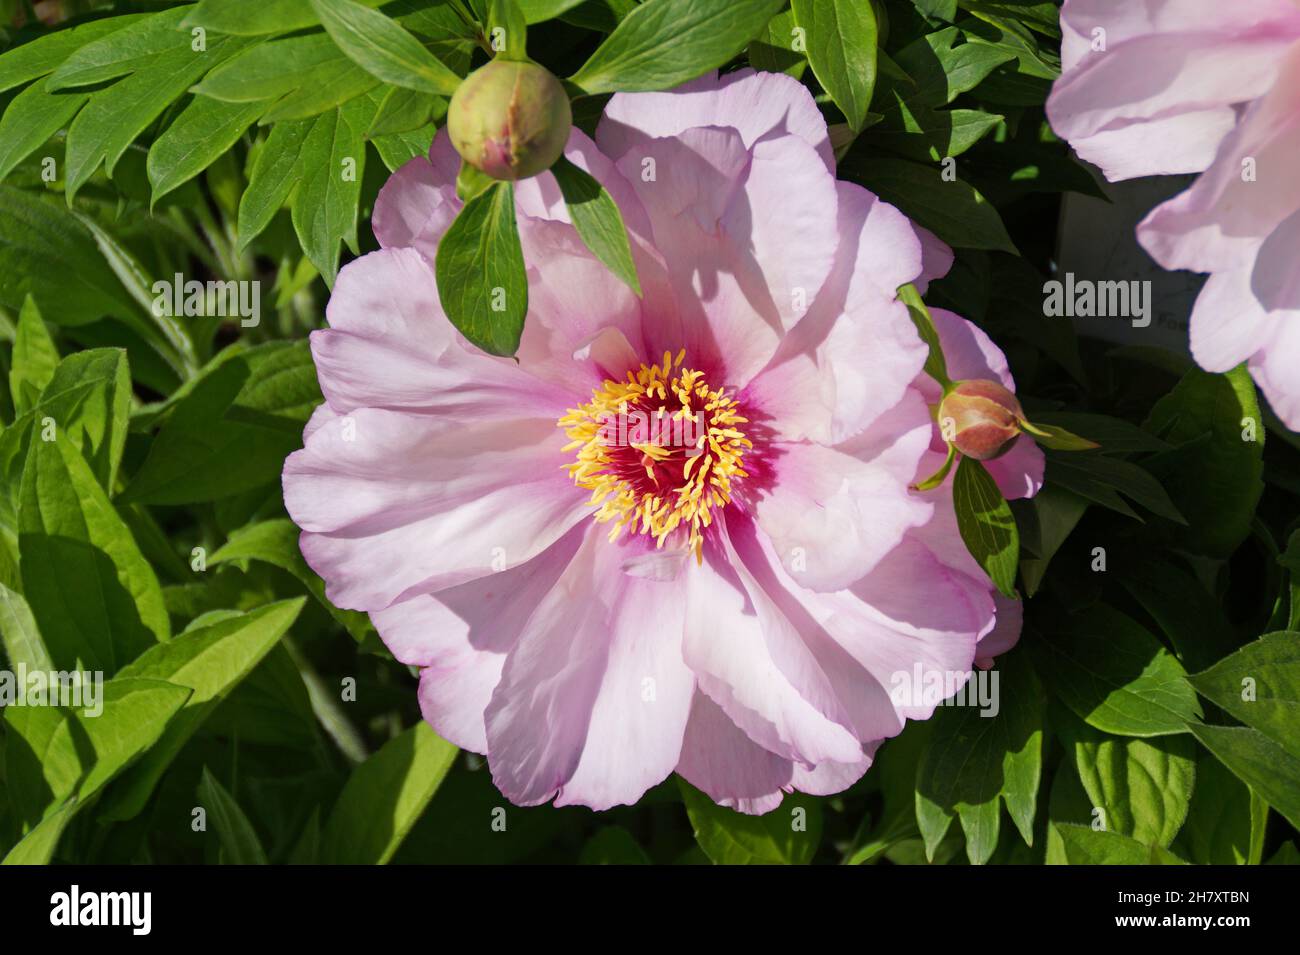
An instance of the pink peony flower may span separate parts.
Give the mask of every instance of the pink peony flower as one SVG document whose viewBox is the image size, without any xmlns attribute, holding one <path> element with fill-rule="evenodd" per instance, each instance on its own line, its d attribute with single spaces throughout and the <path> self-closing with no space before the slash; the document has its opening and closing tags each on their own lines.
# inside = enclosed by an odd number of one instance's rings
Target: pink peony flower
<svg viewBox="0 0 1300 955">
<path fill-rule="evenodd" d="M 1053 127 L 1085 159 L 1098 165 L 1111 181 L 1141 176 L 1202 172 L 1191 188 L 1154 209 L 1138 227 L 1139 240 L 1161 267 L 1211 273 L 1190 317 L 1191 349 L 1200 366 L 1221 373 L 1245 361 L 1276 413 L 1291 428 L 1300 429 L 1300 291 L 1295 265 L 1300 256 L 1300 178 L 1294 172 L 1300 141 L 1300 1 L 1281 0 L 1067 0 L 1062 10 L 1063 72 L 1046 105 Z"/>
<path fill-rule="evenodd" d="M 432 263 L 439 239 L 455 216 L 457 159 L 445 136 L 389 179 L 372 218 L 382 249 L 342 269 L 328 307 L 329 328 L 310 338 L 325 401 L 283 471 L 286 506 L 302 528 L 301 549 L 338 606 L 367 611 L 396 659 L 420 669 L 419 698 L 425 718 L 449 741 L 487 756 L 496 786 L 516 804 L 581 804 L 600 809 L 632 802 L 675 770 L 719 802 L 752 813 L 776 807 L 784 792 L 837 793 L 863 775 L 879 742 L 932 713 L 934 701 L 890 698 L 895 673 L 966 671 L 1015 643 L 1019 607 L 995 602 L 989 581 L 961 544 L 947 489 L 921 494 L 907 488 L 942 462 L 923 347 L 895 288 L 947 271 L 951 252 L 861 187 L 836 181 L 827 128 L 807 89 L 786 76 L 744 72 L 702 79 L 672 93 L 618 94 L 611 99 L 594 141 L 574 130 L 565 154 L 612 192 L 629 226 L 644 297 L 638 300 L 579 241 L 550 173 L 516 184 L 517 207 L 531 302 L 517 361 L 482 354 L 456 333 L 440 309 Z M 937 317 L 954 374 L 1011 382 L 1002 354 L 974 326 L 941 311 Z M 1029 442 L 991 463 L 1008 494 L 1031 495 L 1041 482 L 1042 457 Z M 700 427 L 684 439 L 636 432 L 636 423 Z"/>
</svg>

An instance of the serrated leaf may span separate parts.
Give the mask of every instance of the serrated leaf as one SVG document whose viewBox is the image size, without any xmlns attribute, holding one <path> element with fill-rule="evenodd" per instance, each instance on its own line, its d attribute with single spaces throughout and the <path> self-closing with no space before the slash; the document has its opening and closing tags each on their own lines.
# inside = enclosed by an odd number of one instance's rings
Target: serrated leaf
<svg viewBox="0 0 1300 955">
<path fill-rule="evenodd" d="M 152 647 L 119 671 L 118 678 L 161 680 L 193 691 L 183 709 L 172 718 L 163 734 L 134 767 L 107 794 L 99 818 L 119 821 L 137 816 L 167 768 L 199 726 L 272 649 L 297 618 L 303 606 L 304 597 L 270 604 L 247 613 L 236 613 L 209 625 L 187 630 L 166 642 Z"/>
<path fill-rule="evenodd" d="M 1106 605 L 1100 603 L 1065 618 L 1058 625 L 1035 634 L 1035 639 L 1029 643 L 1040 677 L 1074 713 L 1099 730 L 1125 736 L 1152 737 L 1186 732 L 1188 721 L 1199 718 L 1201 711 L 1195 694 L 1176 658 L 1134 620 Z"/>
<path fill-rule="evenodd" d="M 746 815 L 716 804 L 707 796 L 678 776 L 679 787 L 697 843 L 712 862 L 717 865 L 756 864 L 806 865 L 810 863 L 820 844 L 822 832 L 822 815 L 820 803 L 801 794 L 788 795 L 778 807 L 761 816 Z M 795 826 L 795 820 L 802 818 L 803 827 Z"/>
<path fill-rule="evenodd" d="M 207 810 L 209 831 L 215 831 L 223 853 L 222 860 L 225 864 L 246 865 L 267 865 L 266 855 L 252 825 L 234 798 L 216 779 L 205 765 L 196 794 L 200 805 Z"/>
<path fill-rule="evenodd" d="M 435 263 L 436 281 L 442 308 L 454 326 L 473 344 L 491 354 L 511 357 L 518 348 L 528 307 L 528 289 L 522 250 L 517 230 L 512 183 L 499 182 L 467 201 L 439 244 Z"/>
<path fill-rule="evenodd" d="M 1015 580 L 1019 559 L 1019 532 L 1009 506 L 992 478 L 980 462 L 964 456 L 959 461 L 953 483 L 953 502 L 960 534 L 969 551 L 1003 595 L 1010 597 L 1015 594 Z"/>
<path fill-rule="evenodd" d="M 626 229 L 622 217 L 614 200 L 597 180 L 562 156 L 551 169 L 559 185 L 571 219 L 582 240 L 598 259 L 604 264 L 640 297 L 641 291 Z"/>
<path fill-rule="evenodd" d="M 570 80 L 588 94 L 611 92 L 667 89 L 722 65 L 742 50 L 783 6 L 782 0 L 734 0 L 722 7 L 709 0 L 647 0 L 627 15 Z"/>
<path fill-rule="evenodd" d="M 322 835 L 322 861 L 328 864 L 387 864 L 436 791 L 454 762 L 458 749 L 437 736 L 426 723 L 420 722 L 393 739 L 352 772 L 329 816 Z"/>
</svg>

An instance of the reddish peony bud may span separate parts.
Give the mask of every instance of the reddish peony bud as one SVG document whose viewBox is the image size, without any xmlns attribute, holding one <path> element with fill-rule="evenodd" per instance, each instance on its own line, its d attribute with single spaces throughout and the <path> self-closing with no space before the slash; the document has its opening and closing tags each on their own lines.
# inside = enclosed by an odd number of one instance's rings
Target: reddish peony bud
<svg viewBox="0 0 1300 955">
<path fill-rule="evenodd" d="M 468 76 L 454 94 L 448 108 L 447 125 L 452 144 L 465 161 L 496 180 L 517 180 L 532 177 L 550 167 L 560 156 L 569 136 L 572 120 L 569 100 L 559 81 L 543 67 L 531 62 L 495 59 Z"/>
<path fill-rule="evenodd" d="M 1006 452 L 1020 432 L 1024 413 L 1015 395 L 999 383 L 990 380 L 977 379 L 958 382 L 943 399 L 939 407 L 938 419 L 942 435 L 963 455 L 981 461 L 995 458 Z"/>
</svg>

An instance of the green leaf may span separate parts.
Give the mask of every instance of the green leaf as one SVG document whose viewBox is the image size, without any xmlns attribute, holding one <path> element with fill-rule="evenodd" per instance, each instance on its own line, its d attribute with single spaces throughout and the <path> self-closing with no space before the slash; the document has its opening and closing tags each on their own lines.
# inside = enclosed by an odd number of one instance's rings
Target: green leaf
<svg viewBox="0 0 1300 955">
<path fill-rule="evenodd" d="M 1054 823 L 1053 826 L 1063 841 L 1068 863 L 1072 865 L 1171 865 L 1186 864 L 1184 860 L 1163 848 L 1144 844 L 1124 835 L 1103 830 L 1095 830 L 1081 825 Z"/>
<path fill-rule="evenodd" d="M 511 357 L 518 347 L 528 306 L 528 289 L 522 250 L 516 227 L 513 186 L 501 181 L 467 201 L 439 244 L 435 264 L 436 280 L 441 304 L 450 321 L 473 344 L 491 354 Z"/>
<path fill-rule="evenodd" d="M 59 361 L 59 355 L 30 294 L 25 300 L 20 311 L 12 352 L 9 383 L 15 410 L 19 415 L 33 407 L 52 378 Z"/>
<path fill-rule="evenodd" d="M 915 40 L 895 55 L 895 62 L 907 73 L 907 80 L 891 83 L 887 92 L 890 99 L 913 108 L 938 107 L 950 103 L 958 96 L 975 88 L 996 68 L 1014 58 L 1012 53 L 984 44 L 963 43 L 957 46 L 955 42 L 962 34 L 956 27 L 949 27 Z"/>
<path fill-rule="evenodd" d="M 1104 415 L 1073 412 L 1036 412 L 1034 416 L 1035 424 L 1044 428 L 1050 426 L 1064 429 L 1097 443 L 1099 451 L 1104 454 L 1116 454 L 1165 451 L 1170 447 L 1167 443 L 1123 419 Z"/>
<path fill-rule="evenodd" d="M 1192 723 L 1189 728 L 1199 741 L 1230 770 L 1294 826 L 1300 826 L 1300 761 L 1288 750 L 1266 735 L 1252 728 L 1203 725 Z"/>
<path fill-rule="evenodd" d="M 713 863 L 718 865 L 759 864 L 805 865 L 810 863 L 821 842 L 822 814 L 820 802 L 798 793 L 786 797 L 780 806 L 761 816 L 746 815 L 716 804 L 705 794 L 678 776 L 682 798 L 698 845 Z"/>
<path fill-rule="evenodd" d="M 135 476 L 118 499 L 124 503 L 178 504 L 220 499 L 261 486 L 278 478 L 285 457 L 301 445 L 302 427 L 321 399 L 307 341 L 271 342 L 234 355 L 212 368 L 175 405 Z"/>
<path fill-rule="evenodd" d="M 784 72 L 800 80 L 808 64 L 805 53 L 794 49 L 795 35 L 795 21 L 792 11 L 786 10 L 771 18 L 766 26 L 749 45 L 747 52 L 750 63 L 755 69 L 770 72 Z"/>
<path fill-rule="evenodd" d="M 303 250 L 327 282 L 331 285 L 338 270 L 340 241 L 357 252 L 357 220 L 366 153 L 364 135 L 374 117 L 378 103 L 368 97 L 360 97 L 333 111 L 320 114 L 304 139 L 295 172 L 298 181 L 291 205 L 292 221 Z"/>
<path fill-rule="evenodd" d="M 1065 429 L 1057 426 L 1024 422 L 1023 427 L 1042 446 L 1056 450 L 1067 451 L 1081 451 L 1098 449 L 1097 443 L 1072 433 Z"/>
<path fill-rule="evenodd" d="M 313 120 L 276 122 L 267 139 L 256 151 L 248 185 L 240 199 L 237 220 L 238 246 L 241 252 L 267 227 L 289 197 L 299 178 L 300 160 L 303 145 L 314 124 Z"/>
<path fill-rule="evenodd" d="M 366 138 L 372 140 L 376 137 L 410 132 L 421 129 L 429 123 L 432 115 L 445 113 L 447 103 L 443 98 L 399 87 L 391 86 L 383 93 L 375 116 L 366 133 Z"/>
<path fill-rule="evenodd" d="M 80 46 L 65 59 L 49 79 L 47 87 L 51 92 L 71 87 L 98 84 L 124 76 L 152 65 L 160 55 L 183 47 L 188 49 L 191 41 L 189 34 L 180 32 L 178 27 L 186 12 L 183 7 L 134 18 L 122 28 L 108 31 L 106 35 Z"/>
<path fill-rule="evenodd" d="M 33 152 L 46 143 L 60 130 L 66 128 L 89 98 L 89 94 L 80 92 L 48 93 L 40 82 L 31 85 L 18 94 L 8 105 L 0 122 L 0 179 L 5 177 Z"/>
<path fill-rule="evenodd" d="M 1036 594 L 1052 559 L 1079 522 L 1088 506 L 1086 500 L 1049 482 L 1031 499 L 1012 502 L 1011 507 L 1015 516 L 1022 543 L 1020 567 L 1021 580 L 1028 596 Z"/>
<path fill-rule="evenodd" d="M 963 455 L 958 464 L 953 486 L 953 502 L 960 534 L 967 548 L 1003 595 L 1010 597 L 1015 595 L 1015 579 L 1019 558 L 1019 532 L 1009 506 L 992 478 L 981 463 Z"/>
<path fill-rule="evenodd" d="M 1196 777 L 1196 746 L 1187 736 L 1165 737 L 1149 740 L 1109 736 L 1094 729 L 1071 715 L 1057 730 L 1073 759 L 1083 786 L 1093 807 L 1102 809 L 1107 830 L 1131 837 L 1144 844 L 1168 848 L 1187 817 Z"/>
<path fill-rule="evenodd" d="M 948 388 L 952 383 L 947 371 L 946 361 L 937 331 L 928 308 L 913 284 L 909 283 L 898 289 L 898 299 L 906 305 L 910 316 L 922 340 L 927 346 L 928 352 L 924 368 L 925 372 L 943 388 Z"/>
<path fill-rule="evenodd" d="M 128 296 L 114 272 L 108 266 L 86 227 L 64 208 L 16 188 L 0 185 L 0 305 L 17 313 L 30 294 L 46 317 L 60 326 L 84 325 L 109 315 L 119 318 L 137 315 L 138 306 Z"/>
<path fill-rule="evenodd" d="M 259 0 L 252 2 L 231 3 L 227 0 L 202 0 L 191 7 L 183 25 L 187 27 L 199 26 L 215 32 L 247 36 L 254 36 L 298 30 L 319 23 L 316 11 L 303 0 Z M 381 5 L 388 0 L 358 0 L 366 6 L 372 7 Z"/>
<path fill-rule="evenodd" d="M 65 165 L 66 195 L 70 201 L 102 163 L 110 176 L 124 152 L 158 117 L 163 111 L 182 95 L 205 73 L 237 51 L 245 41 L 220 37 L 213 38 L 203 53 L 191 50 L 188 34 L 173 34 L 173 48 L 164 50 L 136 68 L 130 75 L 91 95 L 68 129 Z M 62 69 L 51 78 L 51 85 L 61 76 Z"/>
<path fill-rule="evenodd" d="M 856 132 L 863 128 L 872 98 L 876 75 L 877 24 L 875 10 L 871 3 L 858 0 L 791 0 L 795 23 L 806 31 L 807 56 L 815 76 L 844 114 L 850 127 Z"/>
<path fill-rule="evenodd" d="M 7 660 L 11 668 L 15 669 L 24 664 L 30 672 L 38 671 L 47 672 L 55 670 L 28 604 L 21 594 L 0 583 L 0 636 Z"/>
<path fill-rule="evenodd" d="M 209 625 L 187 630 L 165 643 L 155 645 L 118 672 L 118 679 L 132 678 L 160 680 L 193 690 L 184 708 L 169 722 L 163 735 L 132 770 L 107 795 L 99 818 L 110 820 L 131 819 L 141 811 L 168 766 L 207 717 L 254 668 L 278 642 L 301 613 L 304 597 L 270 604 L 247 613 L 237 613 Z"/>
<path fill-rule="evenodd" d="M 614 200 L 595 178 L 562 156 L 551 169 L 560 187 L 568 212 L 579 235 L 593 254 L 640 297 L 641 291 L 626 229 L 622 217 Z"/>
<path fill-rule="evenodd" d="M 751 38 L 757 36 L 783 5 L 783 0 L 734 0 L 724 6 L 709 0 L 647 0 L 629 14 L 570 79 L 587 94 L 668 89 L 725 63 L 740 52 Z"/>
<path fill-rule="evenodd" d="M 1300 633 L 1288 630 L 1266 634 L 1243 647 L 1205 671 L 1189 677 L 1192 686 L 1202 695 L 1245 724 L 1259 731 L 1300 760 Z"/>
<path fill-rule="evenodd" d="M 1220 376 L 1193 368 L 1172 391 L 1155 405 L 1143 427 L 1177 448 L 1144 462 L 1188 522 L 1185 528 L 1170 528 L 1170 540 L 1183 548 L 1218 557 L 1228 557 L 1247 536 L 1262 489 L 1264 422 L 1253 383 L 1244 365 Z M 1254 440 L 1243 439 L 1253 427 Z"/>
<path fill-rule="evenodd" d="M 54 813 L 69 797 L 76 796 L 75 812 L 159 738 L 170 718 L 184 705 L 190 690 L 154 680 L 110 680 L 102 685 L 101 712 L 93 716 L 94 708 L 63 708 L 47 706 L 6 706 L 5 762 L 14 806 L 22 819 L 33 825 Z"/>
<path fill-rule="evenodd" d="M 113 33 L 120 31 L 146 18 L 146 14 L 131 14 L 97 19 L 72 27 L 51 32 L 9 50 L 0 56 L 0 93 L 51 73 L 63 63 L 75 52 Z"/>
<path fill-rule="evenodd" d="M 1015 254 L 1016 250 L 995 207 L 976 189 L 958 177 L 945 178 L 942 165 L 925 165 L 902 159 L 863 155 L 851 150 L 840 168 L 843 176 L 861 184 L 954 247 L 1003 251 Z"/>
<path fill-rule="evenodd" d="M 49 865 L 63 832 L 75 811 L 76 803 L 74 798 L 54 812 L 49 814 L 19 841 L 0 862 L 0 865 Z"/>
<path fill-rule="evenodd" d="M 1257 864 L 1261 862 L 1268 809 L 1267 805 L 1210 753 L 1200 750 L 1196 764 L 1196 784 L 1187 819 L 1174 847 L 1192 863 L 1222 865 Z"/>
<path fill-rule="evenodd" d="M 112 674 L 123 664 L 151 646 L 170 637 L 169 620 L 157 578 L 79 451 L 64 437 L 49 442 L 36 437 L 32 442 L 22 480 L 19 514 L 20 566 L 24 591 L 52 659 L 59 669 L 90 668 Z"/>
<path fill-rule="evenodd" d="M 223 853 L 222 862 L 226 864 L 245 865 L 267 865 L 267 858 L 254 829 L 235 799 L 211 774 L 205 765 L 197 791 L 197 797 L 201 806 L 206 809 L 211 828 L 216 830 Z"/>
<path fill-rule="evenodd" d="M 912 109 L 900 104 L 899 109 L 885 118 L 885 124 L 873 131 L 871 142 L 875 145 L 922 162 L 936 162 L 965 153 L 1005 120 L 1001 115 L 970 109 L 936 110 L 921 108 Z"/>
<path fill-rule="evenodd" d="M 999 843 L 1000 802 L 1004 802 L 1024 841 L 1032 846 L 1037 793 L 1041 776 L 1044 699 L 1041 685 L 1021 653 L 1000 658 L 998 667 L 985 680 L 999 679 L 991 696 L 998 709 L 985 715 L 979 701 L 968 698 L 963 705 L 941 706 L 934 715 L 935 730 L 916 772 L 917 820 L 930 860 L 946 834 L 954 814 L 960 818 L 966 838 L 968 858 L 972 864 L 985 864 Z M 967 692 L 975 694 L 977 676 L 972 676 Z"/>
<path fill-rule="evenodd" d="M 228 102 L 277 101 L 262 115 L 261 124 L 313 117 L 354 99 L 379 85 L 379 80 L 346 57 L 329 36 L 317 33 L 276 40 L 252 46 L 213 69 L 194 88 L 194 92 Z"/>
<path fill-rule="evenodd" d="M 1213 594 L 1191 573 L 1174 564 L 1142 554 L 1133 560 L 1123 560 L 1116 575 L 1121 585 L 1135 599 L 1157 624 L 1186 668 L 1203 669 L 1236 648 L 1238 642 L 1218 597 Z"/>
<path fill-rule="evenodd" d="M 526 24 L 525 15 L 516 0 L 488 0 L 487 36 L 497 57 L 508 60 L 526 60 Z"/>
<path fill-rule="evenodd" d="M 359 642 L 374 634 L 374 629 L 365 613 L 337 608 L 326 597 L 324 583 L 310 568 L 302 556 L 299 544 L 300 530 L 289 519 L 276 519 L 253 524 L 233 532 L 226 543 L 208 558 L 209 564 L 214 565 L 229 561 L 261 561 L 280 568 L 291 574 L 303 583 L 310 594 Z"/>
<path fill-rule="evenodd" d="M 1034 654 L 1037 672 L 1058 698 L 1090 725 L 1105 732 L 1145 738 L 1186 732 L 1189 721 L 1200 717 L 1200 706 L 1180 664 L 1152 635 L 1132 619 L 1104 604 L 1096 604 L 1081 612 L 1065 617 L 1058 625 L 1035 633 L 1029 644 Z"/>
<path fill-rule="evenodd" d="M 100 486 L 106 490 L 115 486 L 117 471 L 125 446 L 132 389 L 126 356 L 120 349 L 104 348 L 75 352 L 59 362 L 52 377 L 35 404 L 0 435 L 0 474 L 5 475 L 8 492 L 17 494 L 28 447 L 33 437 L 60 435 L 78 447 L 90 465 Z M 17 499 L 0 498 L 0 522 L 13 526 L 8 500 L 16 507 Z"/>
<path fill-rule="evenodd" d="M 330 36 L 346 56 L 378 79 L 399 86 L 428 93 L 451 96 L 459 85 L 461 79 L 425 48 L 418 40 L 392 19 L 353 0 L 310 0 L 311 6 Z"/>
<path fill-rule="evenodd" d="M 375 754 L 352 772 L 327 820 L 322 837 L 322 861 L 328 864 L 387 864 L 438 788 L 454 761 L 459 749 L 437 736 L 425 722 L 419 722 L 387 743 Z"/>
<path fill-rule="evenodd" d="M 1085 498 L 1129 516 L 1136 516 L 1122 502 L 1117 505 L 1116 491 L 1121 493 L 1150 512 L 1179 524 L 1187 523 L 1160 481 L 1142 466 L 1113 456 L 1064 452 L 1048 454 L 1048 468 L 1053 482 Z"/>
<path fill-rule="evenodd" d="M 148 152 L 147 169 L 154 202 L 200 173 L 230 149 L 265 110 L 265 103 L 229 103 L 197 95 L 153 144 Z"/>
</svg>

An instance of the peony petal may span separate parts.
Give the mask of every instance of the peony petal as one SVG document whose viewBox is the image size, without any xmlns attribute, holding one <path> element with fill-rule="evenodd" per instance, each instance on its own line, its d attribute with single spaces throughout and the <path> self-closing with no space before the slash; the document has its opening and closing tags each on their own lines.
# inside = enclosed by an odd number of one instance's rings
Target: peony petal
<svg viewBox="0 0 1300 955">
<path fill-rule="evenodd" d="M 334 409 L 343 414 L 365 406 L 430 414 L 457 414 L 479 419 L 516 418 L 526 414 L 545 414 L 557 420 L 573 402 L 575 394 L 565 383 L 538 379 L 552 372 L 543 349 L 534 342 L 546 338 L 545 320 L 534 321 L 527 363 L 489 356 L 470 345 L 452 328 L 439 303 L 432 268 L 419 253 L 409 248 L 373 252 L 348 264 L 340 272 L 326 312 L 331 328 L 311 333 L 312 352 L 323 393 Z M 596 379 L 595 372 L 581 365 L 575 371 L 587 370 L 583 383 Z M 542 365 L 531 375 L 533 360 Z"/>
<path fill-rule="evenodd" d="M 998 592 L 994 596 L 996 620 L 993 629 L 978 641 L 976 665 L 983 669 L 989 669 L 994 665 L 996 658 L 1014 647 L 1019 641 L 1023 623 L 1023 604 L 1021 600 L 1004 597 Z"/>
<path fill-rule="evenodd" d="M 546 550 L 525 563 L 434 594 L 419 594 L 372 613 L 370 617 L 386 646 L 401 663 L 421 667 L 419 696 L 424 717 L 443 738 L 462 748 L 487 753 L 484 714 L 500 677 L 506 654 L 513 647 L 537 605 L 553 587 L 575 554 L 587 528 L 579 524 Z"/>
<path fill-rule="evenodd" d="M 574 488 L 563 471 L 571 456 L 561 451 L 566 438 L 549 418 L 481 423 L 472 428 L 452 416 L 433 418 L 373 409 L 361 409 L 323 424 L 286 462 L 283 479 L 286 508 L 304 532 L 300 545 L 309 564 L 326 580 L 330 601 L 348 609 L 379 610 L 405 594 L 445 588 L 492 573 L 495 563 L 514 567 L 546 549 L 588 512 L 584 494 Z"/>
<path fill-rule="evenodd" d="M 777 73 L 758 73 L 744 68 L 722 77 L 706 76 L 674 91 L 614 95 L 608 102 L 597 131 L 596 141 L 604 154 L 618 160 L 634 147 L 654 138 L 674 137 L 694 127 L 731 126 L 739 132 L 747 149 L 760 140 L 790 135 L 799 138 L 813 148 L 829 172 L 835 172 L 835 160 L 824 119 L 807 87 L 791 77 Z"/>
<path fill-rule="evenodd" d="M 755 743 L 704 693 L 696 692 L 692 704 L 677 772 L 691 784 L 705 793 L 718 804 L 746 814 L 761 815 L 777 807 L 791 787 L 793 764 Z"/>
<path fill-rule="evenodd" d="M 672 771 L 679 758 L 695 680 L 681 659 L 682 603 L 679 587 L 622 574 L 619 549 L 607 541 L 604 529 L 592 523 L 579 550 L 555 587 L 541 600 L 508 658 L 486 714 L 489 760 L 497 787 L 517 805 L 535 805 L 555 797 L 557 805 L 578 803 L 598 809 L 633 802 Z"/>
<path fill-rule="evenodd" d="M 794 627 L 740 563 L 725 538 L 706 546 L 703 565 L 691 568 L 687 578 L 686 626 L 683 657 L 697 676 L 699 687 L 756 743 L 782 757 L 813 765 L 826 759 L 852 763 L 860 757 L 861 747 L 849 728 L 849 717 L 836 695 L 830 679 Z"/>
</svg>

